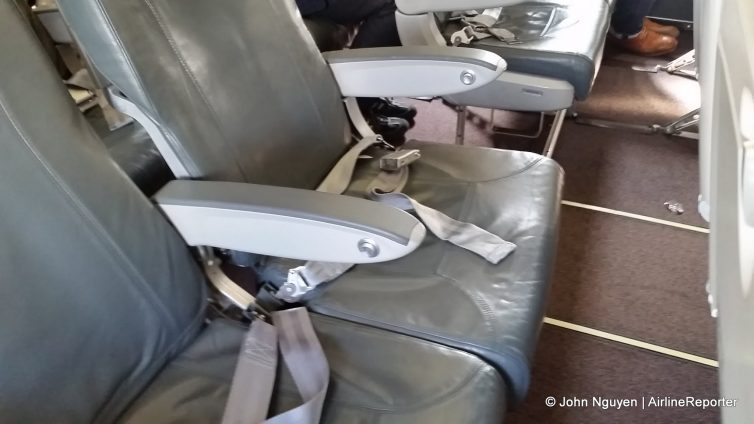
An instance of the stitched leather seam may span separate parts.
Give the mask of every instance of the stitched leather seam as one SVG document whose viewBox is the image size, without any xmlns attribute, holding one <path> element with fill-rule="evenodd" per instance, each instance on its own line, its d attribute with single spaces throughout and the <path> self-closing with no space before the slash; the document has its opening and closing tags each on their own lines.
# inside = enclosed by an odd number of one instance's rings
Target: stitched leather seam
<svg viewBox="0 0 754 424">
<path fill-rule="evenodd" d="M 470 194 L 474 191 L 472 189 L 465 190 L 464 206 L 460 214 L 458 219 L 465 222 L 468 222 L 468 216 L 471 209 L 471 199 L 474 197 Z M 494 320 L 494 315 L 491 306 L 480 297 L 478 305 L 487 319 Z M 461 285 L 462 283 L 455 279 L 440 272 L 438 266 L 437 274 L 449 279 L 457 285 Z M 446 246 L 446 247 L 441 264 L 445 262 L 448 253 L 453 246 Z M 487 182 L 469 183 L 469 186 L 486 183 Z M 506 178 L 522 174 L 518 173 L 516 174 L 512 174 L 503 178 Z M 530 367 L 528 362 L 528 358 L 525 358 L 525 363 L 529 369 Z M 541 160 L 534 161 L 532 166 L 535 164 L 541 163 Z M 490 333 L 492 333 L 491 323 L 490 325 Z M 531 168 L 527 166 L 527 170 Z"/>
<path fill-rule="evenodd" d="M 487 366 L 486 362 L 481 361 L 474 369 L 470 370 L 469 375 L 460 382 L 454 387 L 449 387 L 443 392 L 441 392 L 436 396 L 409 408 L 394 410 L 389 410 L 373 406 L 363 405 L 359 405 L 343 402 L 335 402 L 332 404 L 345 405 L 351 407 L 362 409 L 374 410 L 396 414 L 413 412 L 422 408 L 442 401 L 451 397 L 460 388 L 467 386 L 471 381 L 479 376 L 482 372 L 484 367 Z M 352 322 L 339 320 L 335 318 L 327 316 L 323 316 L 325 320 L 338 321 L 340 325 L 347 325 L 354 331 L 366 334 L 376 334 L 383 339 L 395 337 L 396 335 L 392 335 L 384 334 L 385 330 L 380 328 L 377 329 Z M 412 342 L 421 344 L 426 346 L 437 345 L 436 342 L 420 339 L 413 339 Z M 479 358 L 474 355 L 461 350 L 457 350 L 464 355 L 478 360 Z M 409 340 L 410 336 L 403 335 L 399 335 Z M 454 348 L 445 346 L 446 349 L 451 349 L 455 350 Z M 333 372 L 334 376 L 339 374 Z"/>
<path fill-rule="evenodd" d="M 399 334 L 412 337 L 416 337 L 429 342 L 439 344 L 456 349 L 471 354 L 475 354 L 459 344 L 464 344 L 482 350 L 490 350 L 488 348 L 472 342 L 459 342 L 456 338 L 446 334 L 431 333 L 414 326 L 400 326 L 371 317 L 322 305 L 314 305 L 311 309 L 315 312 L 321 314 L 336 317 L 352 321 L 361 324 L 384 330 L 391 330 Z"/>
<path fill-rule="evenodd" d="M 320 305 L 307 305 L 310 309 L 319 314 L 323 314 L 380 329 L 390 331 L 403 335 L 416 338 L 449 347 L 477 357 L 490 364 L 498 371 L 512 388 L 519 387 L 510 381 L 509 374 L 501 365 L 500 359 L 508 358 L 510 362 L 524 365 L 527 370 L 531 368 L 529 360 L 516 351 L 512 351 L 503 346 L 494 351 L 487 347 L 471 342 L 459 341 L 455 338 L 435 333 L 428 333 L 414 327 L 400 326 L 383 321 L 334 308 Z M 489 352 L 489 354 L 475 352 L 474 349 L 484 352 Z"/>
<path fill-rule="evenodd" d="M 491 306 L 480 296 L 469 293 L 462 290 L 462 284 L 455 279 L 445 274 L 440 271 L 446 263 L 449 252 L 454 251 L 461 248 L 444 241 L 443 251 L 443 255 L 435 271 L 436 275 L 443 277 L 449 281 L 450 283 L 458 288 L 460 292 L 465 294 L 475 303 L 486 320 L 483 323 L 488 336 L 492 335 L 493 329 L 488 320 L 493 319 L 493 314 Z M 467 188 L 464 192 L 464 199 L 462 209 L 458 219 L 463 222 L 468 222 L 465 218 L 469 213 L 471 202 L 471 190 L 467 187 L 472 187 L 473 183 L 466 183 Z"/>
<path fill-rule="evenodd" d="M 364 410 L 378 411 L 385 414 L 395 415 L 402 414 L 407 414 L 431 407 L 444 401 L 450 399 L 458 392 L 470 385 L 472 381 L 478 378 L 484 370 L 486 364 L 483 363 L 476 366 L 474 369 L 470 370 L 469 375 L 453 387 L 448 387 L 443 391 L 438 393 L 435 397 L 427 399 L 409 407 L 405 408 L 387 409 L 376 406 L 363 405 L 346 402 L 331 401 L 330 405 L 335 405 Z M 334 376 L 339 374 L 331 371 Z"/>
</svg>

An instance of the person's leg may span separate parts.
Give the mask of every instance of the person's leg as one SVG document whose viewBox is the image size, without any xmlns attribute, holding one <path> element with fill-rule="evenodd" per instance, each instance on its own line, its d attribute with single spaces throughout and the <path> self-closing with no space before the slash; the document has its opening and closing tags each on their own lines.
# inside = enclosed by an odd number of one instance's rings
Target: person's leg
<svg viewBox="0 0 754 424">
<path fill-rule="evenodd" d="M 363 20 L 358 32 L 352 44 L 352 48 L 383 47 L 400 46 L 401 44 L 398 33 L 395 15 L 396 7 L 393 0 L 371 0 L 375 3 L 383 3 L 380 8 Z"/>
<path fill-rule="evenodd" d="M 328 0 L 326 9 L 316 13 L 310 16 L 324 18 L 345 26 L 358 26 L 358 32 L 351 44 L 351 48 L 389 47 L 401 45 L 395 19 L 396 6 L 393 0 Z M 376 132 L 384 136 L 389 143 L 397 146 L 405 143 L 405 133 L 414 123 L 414 118 L 417 113 L 415 106 L 399 103 L 387 98 L 359 98 L 359 104 L 368 121 Z"/>
<path fill-rule="evenodd" d="M 617 0 L 615 10 L 612 16 L 612 27 L 614 32 L 621 35 L 628 36 L 635 35 L 642 31 L 644 24 L 644 19 L 650 12 L 656 0 Z"/>
<path fill-rule="evenodd" d="M 342 25 L 360 25 L 358 32 L 350 47 L 354 48 L 400 46 L 400 41 L 395 20 L 395 14 L 396 8 L 394 0 L 328 0 L 328 7 L 324 10 L 313 15 L 322 16 Z"/>
<path fill-rule="evenodd" d="M 674 51 L 679 41 L 674 37 L 663 32 L 654 31 L 647 24 L 646 16 L 654 4 L 655 0 L 618 0 L 613 14 L 610 32 L 616 43 L 630 51 L 641 55 L 652 56 L 663 55 Z"/>
</svg>

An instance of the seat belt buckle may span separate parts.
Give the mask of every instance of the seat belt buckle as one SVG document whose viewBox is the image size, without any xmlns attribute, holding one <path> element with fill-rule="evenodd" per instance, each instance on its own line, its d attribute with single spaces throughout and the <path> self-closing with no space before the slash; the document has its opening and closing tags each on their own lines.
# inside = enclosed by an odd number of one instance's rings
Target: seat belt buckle
<svg viewBox="0 0 754 424">
<path fill-rule="evenodd" d="M 416 149 L 409 149 L 405 150 L 401 150 L 390 153 L 381 157 L 379 161 L 379 168 L 384 171 L 391 172 L 395 172 L 403 168 L 420 159 L 421 157 L 420 151 Z"/>
<path fill-rule="evenodd" d="M 450 38 L 451 44 L 453 46 L 468 45 L 477 38 L 476 33 L 474 29 L 471 25 L 468 25 L 463 28 L 453 33 Z"/>
<path fill-rule="evenodd" d="M 309 285 L 301 274 L 304 267 L 300 266 L 289 270 L 286 282 L 284 282 L 278 291 L 275 296 L 284 301 L 290 303 L 296 303 L 307 293 L 313 288 Z"/>
</svg>

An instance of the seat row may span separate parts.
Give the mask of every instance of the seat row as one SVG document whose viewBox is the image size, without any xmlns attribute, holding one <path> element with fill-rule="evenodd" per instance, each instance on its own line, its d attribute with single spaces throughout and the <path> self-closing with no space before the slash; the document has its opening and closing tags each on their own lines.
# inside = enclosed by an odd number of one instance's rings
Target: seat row
<svg viewBox="0 0 754 424">
<path fill-rule="evenodd" d="M 394 215 L 402 223 L 419 222 L 365 198 L 369 186 L 386 173 L 379 160 L 358 161 L 346 185 L 347 202 L 314 190 L 365 133 L 343 97 L 376 90 L 368 64 L 378 61 L 445 61 L 453 72 L 473 69 L 478 77 L 470 91 L 497 79 L 504 70 L 500 56 L 471 49 L 438 48 L 413 52 L 409 60 L 390 50 L 322 57 L 290 0 L 239 1 L 222 5 L 200 1 L 60 1 L 61 10 L 86 55 L 107 81 L 114 99 L 144 127 L 183 188 L 171 182 L 150 200 L 128 180 L 72 104 L 11 0 L 2 0 L 0 22 L 6 35 L 0 42 L 0 141 L 3 145 L 0 194 L 13 201 L 0 204 L 4 245 L 2 338 L 9 341 L 0 358 L 14 367 L 0 392 L 0 417 L 19 422 L 56 421 L 209 422 L 221 419 L 245 330 L 241 322 L 215 317 L 207 325 L 206 278 L 187 246 L 217 239 L 210 247 L 247 246 L 246 252 L 260 255 L 259 275 L 267 287 L 279 288 L 289 268 L 323 257 L 354 257 L 359 264 L 290 305 L 280 302 L 275 307 L 304 306 L 313 313 L 313 321 L 331 368 L 331 382 L 322 422 L 502 422 L 506 410 L 524 398 L 529 385 L 530 369 L 549 289 L 558 223 L 562 170 L 550 159 L 531 153 L 410 141 L 402 151 L 418 150 L 422 159 L 407 165 L 400 193 L 455 220 L 470 224 L 516 246 L 508 256 L 495 263 L 428 232 L 426 237 L 403 236 L 405 228 L 379 218 Z M 270 411 L 286 410 L 299 401 L 289 375 L 282 369 Z M 435 96 L 460 91 L 458 79 L 424 68 L 416 75 L 442 84 L 424 89 Z M 398 260 L 379 261 L 388 248 L 383 239 L 405 246 Z M 270 234 L 258 223 L 275 221 L 297 229 Z M 180 223 L 168 209 L 177 205 L 191 211 Z M 65 385 L 67 396 L 53 396 L 50 380 Z M 357 234 L 360 243 L 340 243 L 340 233 Z M 394 153 L 374 146 L 368 153 L 378 158 Z M 286 252 L 321 251 L 312 258 Z M 312 237 L 329 230 L 333 240 Z"/>
</svg>

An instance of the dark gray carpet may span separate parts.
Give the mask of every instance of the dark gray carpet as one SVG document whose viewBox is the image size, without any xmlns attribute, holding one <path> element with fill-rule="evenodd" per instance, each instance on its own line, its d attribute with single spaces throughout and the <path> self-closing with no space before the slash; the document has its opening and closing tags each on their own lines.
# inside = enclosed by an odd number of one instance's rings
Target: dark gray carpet
<svg viewBox="0 0 754 424">
<path fill-rule="evenodd" d="M 574 323 L 711 358 L 716 356 L 715 321 L 709 315 L 705 285 L 707 278 L 707 235 L 582 209 L 563 206 L 560 240 L 556 269 L 547 314 L 554 318 Z"/>
<path fill-rule="evenodd" d="M 660 135 L 646 135 L 614 130 L 583 126 L 568 122 L 563 130 L 554 157 L 565 169 L 566 181 L 564 189 L 564 199 L 576 202 L 605 207 L 671 221 L 704 227 L 708 225 L 697 212 L 697 200 L 699 192 L 699 171 L 697 142 L 675 137 L 667 137 Z M 681 215 L 672 214 L 663 204 L 668 201 L 676 201 L 681 203 L 686 211 Z"/>
<path fill-rule="evenodd" d="M 609 43 L 607 44 L 602 64 L 589 97 L 585 102 L 579 102 L 576 107 L 577 112 L 590 117 L 642 124 L 667 123 L 700 106 L 700 96 L 698 84 L 695 80 L 663 72 L 657 73 L 638 72 L 632 69 L 633 65 L 648 66 L 663 64 L 685 53 L 692 48 L 692 33 L 684 32 L 680 39 L 679 48 L 672 54 L 664 57 L 646 58 L 627 53 Z"/>
<path fill-rule="evenodd" d="M 536 132 L 540 114 L 502 111 L 496 111 L 491 122 L 490 109 L 475 108 L 471 107 L 466 122 L 465 140 L 463 144 L 517 150 L 525 150 L 539 153 L 543 150 L 545 138 L 552 118 L 547 116 L 544 130 L 542 135 L 535 139 L 526 138 L 494 133 L 490 128 L 491 124 L 525 134 L 532 134 Z M 457 116 L 455 110 L 438 99 L 431 102 L 407 99 L 404 101 L 415 105 L 419 112 L 415 127 L 407 133 L 407 138 L 451 144 L 455 142 Z"/>
<path fill-rule="evenodd" d="M 524 404 L 507 416 L 505 424 L 624 423 L 629 424 L 646 423 L 711 424 L 720 422 L 718 409 L 680 408 L 653 408 L 642 410 L 641 407 L 605 410 L 593 407 L 573 408 L 547 407 L 544 402 L 547 396 L 588 398 L 590 402 L 593 396 L 636 399 L 641 406 L 641 396 L 715 398 L 717 394 L 717 370 L 708 367 L 691 363 L 666 356 L 606 341 L 590 336 L 551 326 L 545 325 L 542 332 L 540 344 L 534 363 L 532 387 Z"/>
</svg>

